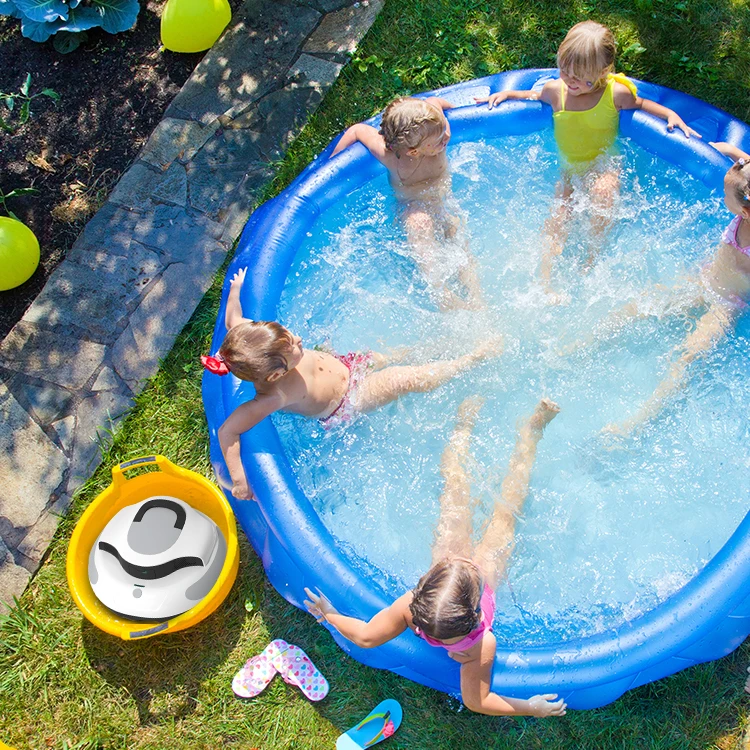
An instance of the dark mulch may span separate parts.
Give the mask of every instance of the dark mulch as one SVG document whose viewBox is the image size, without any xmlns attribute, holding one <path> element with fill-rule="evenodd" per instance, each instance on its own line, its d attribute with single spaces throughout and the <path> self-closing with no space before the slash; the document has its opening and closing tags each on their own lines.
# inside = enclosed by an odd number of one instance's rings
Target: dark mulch
<svg viewBox="0 0 750 750">
<path fill-rule="evenodd" d="M 39 194 L 10 199 L 7 206 L 36 233 L 41 249 L 41 265 L 30 280 L 14 290 L 0 292 L 0 341 L 23 315 L 87 222 L 137 155 L 168 106 L 205 53 L 181 54 L 160 50 L 159 23 L 163 2 L 142 4 L 135 29 L 112 36 L 98 29 L 89 32 L 89 40 L 75 52 L 64 55 L 54 51 L 51 40 L 41 45 L 21 37 L 19 20 L 0 17 L 0 92 L 17 92 L 28 72 L 32 74 L 31 94 L 50 87 L 62 97 L 58 105 L 45 96 L 33 100 L 31 119 L 12 134 L 0 133 L 0 189 L 7 195 L 12 189 L 35 187 Z M 8 120 L 6 106 L 0 103 L 0 115 Z"/>
</svg>

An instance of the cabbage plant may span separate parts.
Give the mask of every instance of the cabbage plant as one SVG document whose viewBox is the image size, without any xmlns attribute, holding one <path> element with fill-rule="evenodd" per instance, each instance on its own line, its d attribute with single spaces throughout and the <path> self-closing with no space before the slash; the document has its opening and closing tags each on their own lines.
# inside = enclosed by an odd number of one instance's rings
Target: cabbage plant
<svg viewBox="0 0 750 750">
<path fill-rule="evenodd" d="M 60 52 L 69 52 L 77 48 L 86 38 L 86 30 L 101 26 L 106 31 L 113 34 L 133 28 L 140 8 L 138 0 L 0 0 L 0 14 L 21 19 L 21 29 L 23 36 L 38 42 L 45 42 L 55 34 L 54 47 Z"/>
</svg>

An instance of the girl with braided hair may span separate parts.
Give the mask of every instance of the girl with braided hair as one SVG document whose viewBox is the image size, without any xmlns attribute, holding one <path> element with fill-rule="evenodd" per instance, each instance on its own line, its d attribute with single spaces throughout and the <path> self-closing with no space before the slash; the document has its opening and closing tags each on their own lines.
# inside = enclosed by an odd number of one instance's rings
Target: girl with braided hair
<svg viewBox="0 0 750 750">
<path fill-rule="evenodd" d="M 304 603 L 318 621 L 328 623 L 346 638 L 362 648 L 372 648 L 392 640 L 409 629 L 432 646 L 445 649 L 450 657 L 461 664 L 460 679 L 462 701 L 470 710 L 489 715 L 527 715 L 541 717 L 565 715 L 566 704 L 554 694 L 537 695 L 527 699 L 503 697 L 491 691 L 492 668 L 495 660 L 496 640 L 492 630 L 495 602 L 494 591 L 504 575 L 513 546 L 516 517 L 521 511 L 527 495 L 538 444 L 546 426 L 559 412 L 559 406 L 547 399 L 542 399 L 531 416 L 520 428 L 508 471 L 488 525 L 480 541 L 474 546 L 472 542 L 472 514 L 469 477 L 466 469 L 472 432 L 482 404 L 482 398 L 468 398 L 459 407 L 455 428 L 442 456 L 441 467 L 444 485 L 440 500 L 440 514 L 432 550 L 432 566 L 415 587 L 367 621 L 341 614 L 322 593 L 305 589 L 309 599 Z"/>
</svg>

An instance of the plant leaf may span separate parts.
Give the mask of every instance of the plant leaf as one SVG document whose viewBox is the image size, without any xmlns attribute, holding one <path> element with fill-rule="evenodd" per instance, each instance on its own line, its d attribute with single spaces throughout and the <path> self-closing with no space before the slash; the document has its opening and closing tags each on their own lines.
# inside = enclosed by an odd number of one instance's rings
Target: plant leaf
<svg viewBox="0 0 750 750">
<path fill-rule="evenodd" d="M 61 99 L 60 95 L 55 91 L 49 88 L 45 88 L 39 94 L 42 95 L 52 98 L 57 104 Z"/>
<path fill-rule="evenodd" d="M 19 123 L 23 124 L 27 122 L 30 116 L 30 100 L 23 101 L 19 115 Z"/>
<path fill-rule="evenodd" d="M 7 123 L 1 116 L 0 118 L 0 129 L 8 133 L 12 133 L 14 132 L 14 128 Z"/>
<path fill-rule="evenodd" d="M 8 110 L 12 112 L 14 108 L 15 104 L 15 96 L 9 95 L 4 95 L 7 96 L 6 103 Z"/>
<path fill-rule="evenodd" d="M 82 32 L 100 25 L 102 21 L 102 14 L 97 8 L 80 6 L 70 10 L 69 20 L 61 24 L 58 31 L 73 32 Z M 79 44 L 85 41 L 85 37 L 79 40 Z"/>
<path fill-rule="evenodd" d="M 17 8 L 23 15 L 24 18 L 37 23 L 46 22 L 52 22 L 60 19 L 65 20 L 68 18 L 68 6 L 61 0 L 14 0 Z"/>
<path fill-rule="evenodd" d="M 17 197 L 25 195 L 32 195 L 39 194 L 40 190 L 33 188 L 18 188 L 12 190 L 7 194 L 5 196 L 6 199 L 13 197 Z"/>
<path fill-rule="evenodd" d="M 32 78 L 31 73 L 27 73 L 26 78 L 21 86 L 20 93 L 24 96 L 28 96 L 30 88 Z"/>
<path fill-rule="evenodd" d="M 0 0 L 0 16 L 6 16 L 20 18 L 23 16 L 17 9 L 13 0 Z"/>
<path fill-rule="evenodd" d="M 100 9 L 101 13 L 101 26 L 106 31 L 113 34 L 130 29 L 135 24 L 140 8 L 138 0 L 92 0 L 94 6 Z"/>
<path fill-rule="evenodd" d="M 82 42 L 86 40 L 87 36 L 85 31 L 77 32 L 62 30 L 55 35 L 53 42 L 54 49 L 62 54 L 67 54 L 78 48 Z"/>
<path fill-rule="evenodd" d="M 23 36 L 37 42 L 44 42 L 48 40 L 50 36 L 56 32 L 57 28 L 56 24 L 52 22 L 38 22 L 32 21 L 26 17 L 22 17 L 21 30 Z"/>
</svg>

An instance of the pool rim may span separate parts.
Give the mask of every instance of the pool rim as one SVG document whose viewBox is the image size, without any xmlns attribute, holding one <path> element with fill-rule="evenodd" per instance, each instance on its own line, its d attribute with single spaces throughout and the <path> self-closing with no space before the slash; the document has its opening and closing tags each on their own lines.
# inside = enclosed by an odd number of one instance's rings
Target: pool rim
<svg viewBox="0 0 750 750">
<path fill-rule="evenodd" d="M 515 649 L 498 649 L 491 688 L 500 694 L 525 697 L 541 692 L 558 692 L 573 708 L 590 708 L 606 704 L 630 688 L 673 673 L 692 664 L 720 657 L 736 648 L 750 631 L 750 597 L 742 594 L 743 585 L 750 580 L 750 513 L 722 548 L 694 578 L 657 607 L 618 628 L 616 636 L 603 633 L 574 641 Z M 320 586 L 342 612 L 367 619 L 391 602 L 352 568 L 296 482 L 273 423 L 268 418 L 241 438 L 241 456 L 259 503 L 237 501 L 224 489 L 276 589 L 290 602 L 301 608 L 304 586 Z M 227 273 L 212 346 L 215 352 L 224 336 L 223 320 L 229 280 L 238 267 L 249 266 L 242 307 L 254 319 L 274 319 L 291 262 L 305 235 L 325 208 L 384 169 L 358 144 L 329 161 L 333 142 L 281 195 L 259 208 L 249 220 Z M 687 171 L 716 192 L 730 162 L 703 141 L 666 133 L 665 123 L 639 111 L 621 113 L 621 134 Z M 385 668 L 449 693 L 458 692 L 458 665 L 408 632 L 387 644 L 369 651 L 355 646 L 333 631 L 336 641 L 355 658 L 373 666 Z M 488 126 L 492 136 L 531 132 L 551 125 L 551 110 L 541 103 L 513 102 L 491 111 L 485 107 L 467 106 L 447 111 L 453 132 L 452 143 L 479 137 Z M 715 140 L 727 140 L 750 147 L 750 128 L 728 114 L 686 94 L 636 80 L 640 94 L 676 109 L 688 123 Z M 204 403 L 209 424 L 212 463 L 223 487 L 231 486 L 215 434 L 220 424 L 248 389 L 233 378 L 203 375 Z M 557 71 L 538 69 L 503 73 L 421 94 L 464 100 L 485 86 L 491 91 L 529 87 Z"/>
</svg>

